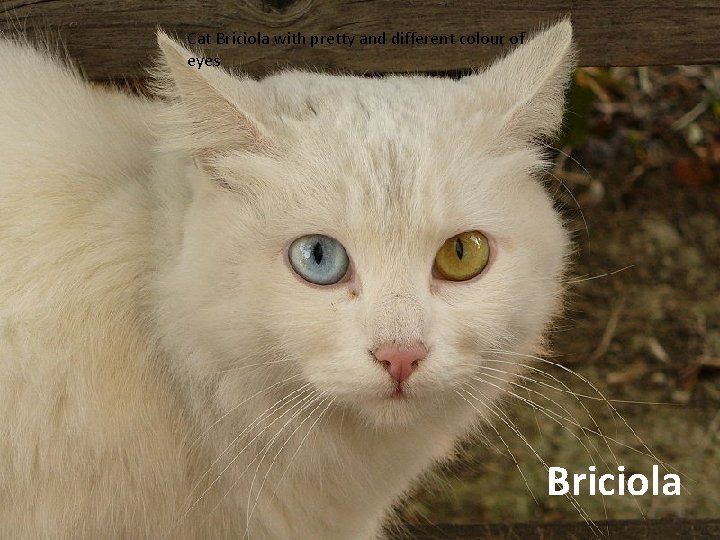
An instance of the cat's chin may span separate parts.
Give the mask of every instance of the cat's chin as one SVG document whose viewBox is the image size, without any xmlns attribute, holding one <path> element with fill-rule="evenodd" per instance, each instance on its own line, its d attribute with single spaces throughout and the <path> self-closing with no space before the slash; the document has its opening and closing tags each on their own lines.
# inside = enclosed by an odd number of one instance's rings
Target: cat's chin
<svg viewBox="0 0 720 540">
<path fill-rule="evenodd" d="M 354 405 L 365 422 L 375 427 L 408 427 L 417 425 L 425 417 L 427 406 L 425 400 L 417 396 L 402 394 L 401 395 L 390 393 L 385 396 L 368 399 Z"/>
</svg>

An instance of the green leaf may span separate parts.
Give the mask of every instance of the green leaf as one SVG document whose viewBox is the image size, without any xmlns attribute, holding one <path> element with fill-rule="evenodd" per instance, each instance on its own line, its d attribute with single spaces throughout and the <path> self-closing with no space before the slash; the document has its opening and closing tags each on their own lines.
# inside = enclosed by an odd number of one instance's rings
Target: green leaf
<svg viewBox="0 0 720 540">
<path fill-rule="evenodd" d="M 577 81 L 577 70 L 572 78 L 572 82 L 567 94 L 567 105 L 563 121 L 563 128 L 560 134 L 556 139 L 555 143 L 558 148 L 577 145 L 585 140 L 590 131 L 589 121 L 593 105 L 597 97 L 591 88 L 579 85 Z"/>
</svg>

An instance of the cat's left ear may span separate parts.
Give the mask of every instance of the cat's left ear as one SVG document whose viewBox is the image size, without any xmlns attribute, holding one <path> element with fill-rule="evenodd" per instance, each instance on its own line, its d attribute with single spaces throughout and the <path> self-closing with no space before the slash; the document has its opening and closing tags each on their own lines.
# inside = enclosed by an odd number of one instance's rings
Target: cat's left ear
<svg viewBox="0 0 720 540">
<path fill-rule="evenodd" d="M 210 169 L 214 157 L 236 151 L 263 152 L 272 146 L 253 113 L 262 101 L 259 84 L 251 79 L 232 76 L 223 69 L 207 65 L 197 66 L 198 56 L 183 47 L 159 29 L 157 37 L 161 53 L 160 64 L 153 75 L 157 91 L 175 104 L 170 114 L 168 136 L 171 145 L 191 152 L 198 163 Z M 196 64 L 189 66 L 189 60 Z"/>
<path fill-rule="evenodd" d="M 482 91 L 483 98 L 490 99 L 492 108 L 503 115 L 503 128 L 504 134 L 528 140 L 555 135 L 561 125 L 564 108 L 564 94 L 575 66 L 576 56 L 572 41 L 572 27 L 570 21 L 566 19 L 537 34 L 527 43 L 518 47 L 508 55 L 496 62 L 482 73 L 464 78 L 461 82 L 475 86 Z"/>
</svg>

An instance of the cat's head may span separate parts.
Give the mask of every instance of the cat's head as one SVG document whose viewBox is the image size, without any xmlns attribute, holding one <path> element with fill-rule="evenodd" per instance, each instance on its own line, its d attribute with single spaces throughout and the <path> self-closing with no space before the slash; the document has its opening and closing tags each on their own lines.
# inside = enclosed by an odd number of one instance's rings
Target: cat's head
<svg viewBox="0 0 720 540">
<path fill-rule="evenodd" d="M 532 353 L 541 345 L 544 330 L 559 307 L 568 237 L 538 177 L 544 166 L 541 139 L 556 132 L 561 123 L 565 89 L 573 63 L 570 23 L 561 21 L 483 72 L 457 80 L 427 77 L 368 78 L 288 71 L 259 81 L 233 76 L 219 68 L 187 66 L 190 53 L 161 33 L 164 73 L 159 79 L 175 103 L 167 119 L 164 148 L 188 157 L 185 173 L 192 183 L 193 197 L 184 220 L 180 253 L 163 285 L 175 298 L 168 303 L 172 319 L 171 338 L 185 343 L 191 371 L 226 388 L 256 386 L 258 391 L 287 379 L 280 387 L 319 391 L 375 425 L 411 423 L 468 386 L 478 387 L 477 368 L 487 358 L 499 358 L 495 382 L 481 387 L 488 399 L 496 398 L 506 376 L 527 360 L 522 356 L 493 352 Z"/>
</svg>

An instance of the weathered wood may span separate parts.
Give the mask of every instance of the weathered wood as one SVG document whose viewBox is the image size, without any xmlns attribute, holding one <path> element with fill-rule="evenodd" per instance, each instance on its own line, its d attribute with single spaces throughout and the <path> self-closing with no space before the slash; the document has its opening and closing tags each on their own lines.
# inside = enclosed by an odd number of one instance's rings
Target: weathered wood
<svg viewBox="0 0 720 540">
<path fill-rule="evenodd" d="M 597 537 L 586 523 L 574 523 L 473 525 L 453 526 L 426 526 L 409 530 L 405 536 L 409 539 L 418 540 L 584 540 Z M 598 527 L 610 540 L 714 540 L 720 538 L 720 520 L 681 520 L 646 520 L 595 522 Z"/>
<path fill-rule="evenodd" d="M 530 31 L 568 14 L 572 17 L 580 50 L 580 65 L 618 65 L 693 64 L 720 62 L 720 1 L 716 0 L 587 0 L 580 2 L 569 0 L 440 1 L 434 0 L 220 0 L 201 2 L 184 0 L 169 2 L 159 0 L 0 0 L 0 30 L 24 29 L 28 33 L 62 37 L 72 58 L 76 59 L 91 79 L 135 78 L 141 76 L 155 47 L 154 32 L 158 25 L 183 38 L 192 33 L 261 34 L 276 36 L 299 31 L 305 36 L 346 34 L 356 38 L 353 47 L 338 45 L 234 45 L 203 47 L 214 57 L 219 57 L 223 65 L 236 67 L 253 74 L 267 73 L 281 66 L 313 66 L 321 69 L 360 72 L 402 72 L 462 70 L 480 67 L 507 47 L 498 45 L 358 45 L 359 36 L 385 33 L 389 42 L 394 32 L 416 32 L 422 35 L 505 35 L 505 41 L 523 31 Z"/>
</svg>

